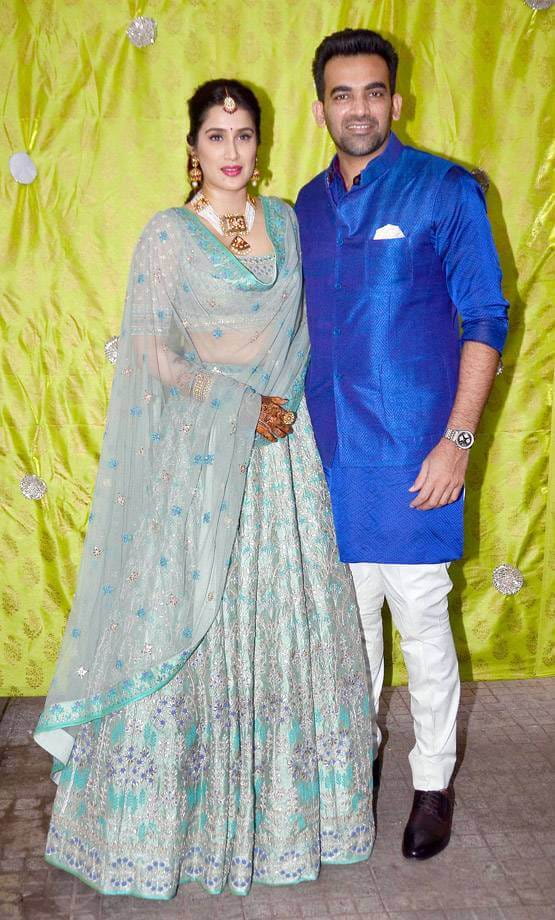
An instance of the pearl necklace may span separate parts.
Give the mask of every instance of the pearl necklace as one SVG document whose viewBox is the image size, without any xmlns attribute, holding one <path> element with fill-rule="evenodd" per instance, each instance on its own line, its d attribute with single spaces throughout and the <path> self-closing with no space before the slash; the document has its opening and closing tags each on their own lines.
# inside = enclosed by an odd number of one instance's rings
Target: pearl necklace
<svg viewBox="0 0 555 920">
<path fill-rule="evenodd" d="M 234 215 L 230 214 L 218 215 L 214 208 L 200 190 L 191 201 L 191 205 L 196 214 L 200 216 L 205 220 L 222 236 L 234 236 L 229 245 L 229 249 L 236 253 L 248 252 L 251 247 L 241 234 L 249 234 L 254 224 L 256 213 L 255 201 L 249 196 L 247 197 L 244 214 Z"/>
</svg>

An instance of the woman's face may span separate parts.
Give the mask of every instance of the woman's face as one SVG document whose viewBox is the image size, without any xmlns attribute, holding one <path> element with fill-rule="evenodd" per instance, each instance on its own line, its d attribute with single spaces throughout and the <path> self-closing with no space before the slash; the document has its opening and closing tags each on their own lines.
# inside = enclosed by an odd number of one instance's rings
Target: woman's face
<svg viewBox="0 0 555 920">
<path fill-rule="evenodd" d="M 208 110 L 199 130 L 197 140 L 192 152 L 198 157 L 203 174 L 203 190 L 209 193 L 211 189 L 222 191 L 238 191 L 246 187 L 254 171 L 258 143 L 253 118 L 247 110 L 238 107 L 234 113 L 227 113 L 221 105 L 215 105 Z"/>
</svg>

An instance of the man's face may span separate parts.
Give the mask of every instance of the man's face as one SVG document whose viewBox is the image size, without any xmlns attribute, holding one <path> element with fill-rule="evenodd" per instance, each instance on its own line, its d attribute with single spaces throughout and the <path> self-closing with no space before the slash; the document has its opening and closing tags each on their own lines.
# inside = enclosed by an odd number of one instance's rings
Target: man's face
<svg viewBox="0 0 555 920">
<path fill-rule="evenodd" d="M 312 107 L 317 124 L 326 126 L 338 150 L 355 157 L 366 157 L 380 150 L 389 136 L 392 120 L 399 120 L 403 99 L 397 94 L 391 95 L 387 63 L 380 55 L 366 54 L 333 57 L 327 62 L 324 72 L 325 93 L 323 103 L 317 100 Z"/>
</svg>

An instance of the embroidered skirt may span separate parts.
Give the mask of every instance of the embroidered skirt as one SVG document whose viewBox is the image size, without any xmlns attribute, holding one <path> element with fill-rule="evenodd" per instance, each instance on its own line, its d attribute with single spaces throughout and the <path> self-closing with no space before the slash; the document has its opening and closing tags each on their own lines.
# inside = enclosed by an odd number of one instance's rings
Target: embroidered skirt
<svg viewBox="0 0 555 920">
<path fill-rule="evenodd" d="M 351 863 L 369 858 L 373 844 L 371 718 L 369 696 L 350 573 L 338 559 L 326 485 L 303 402 L 293 435 L 279 443 L 253 448 L 240 522 L 220 612 L 202 643 L 178 675 L 159 691 L 80 729 L 56 794 L 45 858 L 104 893 L 159 899 L 173 898 L 180 884 L 195 880 L 213 894 L 227 887 L 237 894 L 247 894 L 253 881 L 277 886 L 317 878 L 321 863 Z"/>
</svg>

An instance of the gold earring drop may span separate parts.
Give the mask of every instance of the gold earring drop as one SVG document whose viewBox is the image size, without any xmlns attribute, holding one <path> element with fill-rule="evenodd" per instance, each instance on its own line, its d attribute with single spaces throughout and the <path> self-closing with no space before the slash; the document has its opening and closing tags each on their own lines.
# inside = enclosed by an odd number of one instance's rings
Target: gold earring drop
<svg viewBox="0 0 555 920">
<path fill-rule="evenodd" d="M 193 189 L 197 189 L 201 185 L 203 177 L 199 159 L 194 154 L 190 154 L 190 164 L 188 172 L 189 181 Z"/>
<path fill-rule="evenodd" d="M 261 176 L 260 172 L 258 168 L 258 162 L 256 157 L 255 163 L 255 167 L 250 180 L 251 184 L 256 188 L 260 182 Z"/>
</svg>

